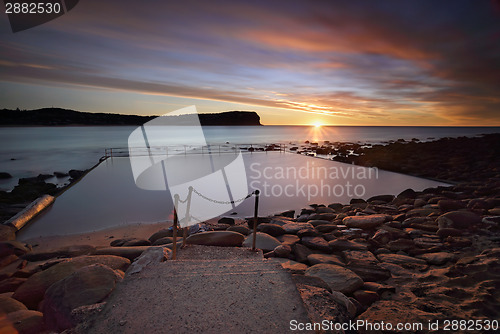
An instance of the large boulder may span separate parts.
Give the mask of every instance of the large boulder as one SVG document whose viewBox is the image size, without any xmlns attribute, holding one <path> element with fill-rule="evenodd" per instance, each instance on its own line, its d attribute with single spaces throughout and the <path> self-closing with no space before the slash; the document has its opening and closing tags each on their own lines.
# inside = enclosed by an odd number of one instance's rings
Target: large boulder
<svg viewBox="0 0 500 334">
<path fill-rule="evenodd" d="M 43 271 L 37 273 L 33 275 L 15 291 L 13 297 L 23 303 L 30 309 L 37 309 L 39 303 L 43 298 L 46 291 L 52 284 L 70 275 L 78 269 L 94 264 L 102 264 L 116 270 L 125 271 L 130 264 L 130 260 L 122 257 L 107 255 L 102 255 L 100 256 L 82 256 L 56 264 Z"/>
<path fill-rule="evenodd" d="M 345 264 L 341 258 L 340 256 L 332 254 L 311 254 L 307 256 L 307 258 L 308 262 L 312 265 L 321 264 L 319 263 L 333 264 L 343 266 L 345 266 Z"/>
<path fill-rule="evenodd" d="M 373 229 L 381 225 L 392 217 L 382 214 L 373 214 L 375 215 L 361 216 L 350 216 L 346 217 L 342 220 L 343 224 L 351 228 Z"/>
<path fill-rule="evenodd" d="M 112 255 L 121 257 L 126 258 L 132 261 L 136 258 L 140 256 L 144 252 L 152 246 L 123 246 L 121 247 L 108 247 L 97 249 L 92 253 L 95 255 Z"/>
<path fill-rule="evenodd" d="M 265 233 L 260 232 L 256 232 L 256 248 L 260 249 L 264 252 L 268 252 L 273 250 L 277 247 L 281 245 L 281 243 L 274 237 Z M 252 247 L 253 239 L 253 234 L 251 234 L 247 236 L 243 242 L 243 246 L 246 247 L 250 248 Z"/>
<path fill-rule="evenodd" d="M 343 267 L 337 265 L 329 264 L 318 264 L 311 267 L 306 270 L 305 275 L 318 277 L 325 281 L 330 287 L 333 291 L 337 291 L 348 294 L 353 292 L 360 288 L 363 284 L 363 280 L 356 274 L 352 271 Z"/>
<path fill-rule="evenodd" d="M 44 319 L 47 327 L 52 330 L 61 331 L 72 327 L 76 324 L 71 315 L 71 311 L 76 308 L 81 306 L 95 304 L 104 300 L 114 289 L 116 285 L 123 277 L 123 273 L 114 270 L 104 265 L 96 264 L 81 268 L 69 276 L 55 283 L 46 291 L 43 306 Z"/>
<path fill-rule="evenodd" d="M 189 236 L 186 240 L 186 244 L 191 244 L 211 246 L 234 247 L 241 246 L 245 238 L 243 234 L 237 232 L 229 231 L 211 231 L 207 232 L 203 232 L 194 234 Z"/>
</svg>

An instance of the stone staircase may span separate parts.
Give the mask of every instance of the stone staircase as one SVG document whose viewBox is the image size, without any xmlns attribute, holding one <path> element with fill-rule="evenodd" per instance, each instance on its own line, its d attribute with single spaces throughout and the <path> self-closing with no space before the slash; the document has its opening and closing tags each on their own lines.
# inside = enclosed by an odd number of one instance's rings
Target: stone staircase
<svg viewBox="0 0 500 334">
<path fill-rule="evenodd" d="M 86 329 L 85 333 L 256 333 L 290 333 L 290 321 L 309 322 L 303 303 L 290 274 L 279 265 L 263 259 L 262 253 L 253 252 L 245 248 L 236 248 L 197 246 L 190 246 L 179 251 L 177 260 L 160 263 L 146 267 L 140 273 L 129 275 L 120 283 L 110 297 L 102 312 L 97 314 Z"/>
</svg>

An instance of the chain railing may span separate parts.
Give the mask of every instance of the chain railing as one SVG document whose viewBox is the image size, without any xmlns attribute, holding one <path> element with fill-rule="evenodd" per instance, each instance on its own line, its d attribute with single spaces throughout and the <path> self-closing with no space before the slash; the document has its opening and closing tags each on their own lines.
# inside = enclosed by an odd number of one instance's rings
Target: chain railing
<svg viewBox="0 0 500 334">
<path fill-rule="evenodd" d="M 189 188 L 189 192 L 185 199 L 181 200 L 178 194 L 174 194 L 174 213 L 173 232 L 173 236 L 172 259 L 175 260 L 176 258 L 177 244 L 177 225 L 179 222 L 177 211 L 178 205 L 180 203 L 187 203 L 186 218 L 192 217 L 190 214 L 191 199 L 191 195 L 194 191 L 194 193 L 199 196 L 203 199 L 213 203 L 220 204 L 233 204 L 241 202 L 255 195 L 254 215 L 253 220 L 253 230 L 252 251 L 255 251 L 256 247 L 256 230 L 258 222 L 258 208 L 260 191 L 256 190 L 252 192 L 245 196 L 235 200 L 227 201 L 223 201 L 210 198 L 204 195 L 198 191 L 194 188 L 190 186 Z M 183 238 L 182 247 L 184 247 L 186 242 L 187 234 L 187 227 L 183 227 Z M 200 221 L 199 218 L 195 220 Z"/>
</svg>

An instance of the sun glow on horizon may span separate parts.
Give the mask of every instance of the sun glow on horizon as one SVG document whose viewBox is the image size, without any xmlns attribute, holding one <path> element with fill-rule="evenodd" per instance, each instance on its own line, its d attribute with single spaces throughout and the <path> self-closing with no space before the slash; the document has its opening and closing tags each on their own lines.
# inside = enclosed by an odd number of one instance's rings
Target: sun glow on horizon
<svg viewBox="0 0 500 334">
<path fill-rule="evenodd" d="M 323 124 L 319 122 L 315 122 L 314 124 L 313 122 L 313 126 L 316 128 L 319 128 L 323 126 Z"/>
</svg>

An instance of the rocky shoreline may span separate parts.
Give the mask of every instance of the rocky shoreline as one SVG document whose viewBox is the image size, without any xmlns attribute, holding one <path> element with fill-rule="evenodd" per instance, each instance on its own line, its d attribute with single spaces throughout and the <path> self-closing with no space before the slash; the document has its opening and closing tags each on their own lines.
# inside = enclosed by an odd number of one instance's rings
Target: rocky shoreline
<svg viewBox="0 0 500 334">
<path fill-rule="evenodd" d="M 459 183 L 449 187 L 432 188 L 419 192 L 408 189 L 397 195 L 379 195 L 366 200 L 353 198 L 349 204 L 325 203 L 268 217 L 260 217 L 258 221 L 257 248 L 262 249 L 267 260 L 280 263 L 283 268 L 290 270 L 312 322 L 331 321 L 338 323 L 360 320 L 376 323 L 422 323 L 425 327 L 430 321 L 465 320 L 499 321 L 500 315 L 500 174 L 496 160 L 486 160 L 490 155 L 477 156 L 477 164 L 487 166 L 470 177 L 470 182 Z M 109 237 L 109 245 L 78 244 L 54 249 L 44 249 L 16 241 L 15 234 L 7 225 L 0 226 L 0 328 L 14 329 L 22 333 L 67 332 L 101 309 L 116 285 L 132 271 L 138 271 L 146 263 L 170 259 L 172 246 L 172 229 L 161 229 L 145 238 L 134 236 L 123 238 Z M 227 217 L 200 227 L 208 232 L 193 233 L 187 240 L 188 244 L 234 247 L 251 247 L 253 220 L 239 221 Z M 430 332 L 425 329 L 408 332 Z M 469 332 L 459 328 L 456 332 Z M 362 328 L 358 332 L 370 332 Z"/>
</svg>

